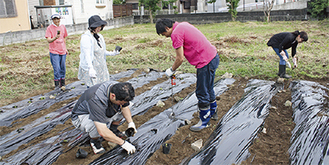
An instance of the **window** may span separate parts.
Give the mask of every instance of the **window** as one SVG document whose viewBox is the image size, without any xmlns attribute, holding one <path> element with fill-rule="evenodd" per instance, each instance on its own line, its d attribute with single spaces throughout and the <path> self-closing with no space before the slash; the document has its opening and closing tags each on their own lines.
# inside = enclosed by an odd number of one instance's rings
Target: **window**
<svg viewBox="0 0 329 165">
<path fill-rule="evenodd" d="M 105 0 L 96 0 L 96 7 L 98 8 L 102 8 L 106 7 Z"/>
<path fill-rule="evenodd" d="M 133 3 L 132 6 L 133 11 L 134 10 L 138 10 L 138 3 Z"/>
<path fill-rule="evenodd" d="M 106 0 L 96 0 L 96 4 L 104 4 L 104 1 Z"/>
<path fill-rule="evenodd" d="M 65 1 L 64 3 L 64 0 L 59 0 L 59 5 L 64 5 Z"/>
<path fill-rule="evenodd" d="M 12 17 L 16 17 L 17 15 L 16 9 L 15 0 L 0 0 L 0 18 Z"/>
<path fill-rule="evenodd" d="M 184 9 L 190 9 L 191 4 L 190 1 L 190 0 L 186 1 L 184 3 Z"/>
</svg>

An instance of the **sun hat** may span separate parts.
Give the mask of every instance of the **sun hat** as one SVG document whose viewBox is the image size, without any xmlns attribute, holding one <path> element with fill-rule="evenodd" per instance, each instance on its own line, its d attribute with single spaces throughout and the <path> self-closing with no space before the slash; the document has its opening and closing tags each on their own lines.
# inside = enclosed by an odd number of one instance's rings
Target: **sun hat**
<svg viewBox="0 0 329 165">
<path fill-rule="evenodd" d="M 59 13 L 55 13 L 51 15 L 51 19 L 58 18 L 60 19 L 61 17 Z"/>
<path fill-rule="evenodd" d="M 91 16 L 88 21 L 89 25 L 89 28 L 95 28 L 100 26 L 108 24 L 107 23 L 107 22 L 102 20 L 98 15 L 93 15 L 95 16 Z"/>
</svg>

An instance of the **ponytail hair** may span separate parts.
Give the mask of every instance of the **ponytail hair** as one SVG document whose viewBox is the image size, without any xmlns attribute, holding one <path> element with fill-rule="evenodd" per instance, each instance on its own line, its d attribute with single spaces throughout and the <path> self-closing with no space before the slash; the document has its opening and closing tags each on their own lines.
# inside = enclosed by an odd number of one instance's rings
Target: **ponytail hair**
<svg viewBox="0 0 329 165">
<path fill-rule="evenodd" d="M 308 36 L 306 32 L 304 31 L 299 32 L 298 30 L 295 31 L 291 33 L 297 36 L 300 35 L 300 38 L 303 38 L 304 43 L 305 42 L 308 40 Z"/>
<path fill-rule="evenodd" d="M 88 29 L 89 29 L 92 34 L 93 32 L 93 35 L 96 40 L 99 47 L 102 48 L 102 46 L 101 46 L 99 38 L 100 38 L 98 34 L 94 32 L 97 27 L 88 27 Z M 103 27 L 105 26 L 102 26 L 101 30 L 103 30 Z"/>
<path fill-rule="evenodd" d="M 295 31 L 291 33 L 297 36 L 301 34 L 300 33 L 297 29 L 296 31 Z"/>
</svg>

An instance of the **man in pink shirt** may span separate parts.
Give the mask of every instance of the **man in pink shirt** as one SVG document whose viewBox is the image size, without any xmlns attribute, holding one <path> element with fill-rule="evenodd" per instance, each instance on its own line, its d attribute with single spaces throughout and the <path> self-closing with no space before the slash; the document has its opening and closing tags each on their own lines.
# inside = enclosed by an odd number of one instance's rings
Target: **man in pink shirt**
<svg viewBox="0 0 329 165">
<path fill-rule="evenodd" d="M 45 36 L 49 44 L 50 59 L 54 70 L 54 75 L 55 89 L 56 89 L 62 86 L 65 86 L 65 80 L 66 66 L 65 64 L 67 52 L 65 38 L 68 36 L 67 31 L 64 25 L 60 25 L 60 21 L 61 17 L 58 13 L 54 13 L 51 17 L 53 23 L 47 27 L 46 34 Z"/>
<path fill-rule="evenodd" d="M 172 20 L 168 19 L 161 19 L 156 22 L 156 28 L 157 34 L 167 37 L 171 37 L 173 46 L 176 50 L 176 58 L 174 63 L 171 68 L 167 69 L 166 73 L 169 77 L 173 75 L 178 67 L 182 64 L 185 57 L 190 64 L 195 66 L 197 69 L 197 74 L 196 95 L 198 99 L 199 117 L 200 119 L 198 123 L 190 128 L 190 130 L 195 131 L 199 131 L 206 127 L 211 117 L 216 120 L 218 119 L 216 110 L 217 106 L 215 95 L 213 87 L 214 83 L 215 74 L 219 64 L 219 57 L 217 53 L 216 47 L 212 45 L 202 33 L 196 28 L 192 25 L 186 22 L 176 22 Z"/>
</svg>

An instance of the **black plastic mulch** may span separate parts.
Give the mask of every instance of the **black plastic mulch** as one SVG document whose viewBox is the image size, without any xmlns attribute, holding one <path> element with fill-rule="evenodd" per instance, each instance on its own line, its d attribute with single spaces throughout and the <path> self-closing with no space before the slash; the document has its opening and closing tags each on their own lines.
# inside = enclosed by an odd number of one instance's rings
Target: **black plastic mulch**
<svg viewBox="0 0 329 165">
<path fill-rule="evenodd" d="M 193 118 L 193 114 L 198 110 L 197 105 L 198 101 L 194 93 L 192 93 L 181 101 L 176 104 L 148 121 L 138 128 L 138 131 L 135 136 L 128 139 L 131 143 L 135 145 L 137 149 L 136 153 L 128 156 L 126 151 L 120 147 L 117 147 L 109 151 L 101 156 L 90 164 L 143 164 L 147 161 L 148 157 L 154 153 L 164 142 L 174 135 L 177 129 L 185 124 L 185 119 L 189 120 Z M 227 85 L 232 83 L 236 80 L 232 79 L 227 79 L 219 81 L 215 85 L 215 89 L 216 95 L 220 95 L 228 89 Z M 174 111 L 175 117 L 171 117 L 172 110 Z"/>
<path fill-rule="evenodd" d="M 20 132 L 14 131 L 8 134 L 1 136 L 0 148 L 4 149 L 0 151 L 0 155 L 5 155 L 22 145 L 27 143 L 31 141 L 35 138 L 52 130 L 55 126 L 59 124 L 63 124 L 66 120 L 70 118 L 70 113 L 76 101 L 75 101 L 62 108 L 44 116 L 36 120 L 30 124 L 25 126 Z M 41 150 L 35 151 L 35 145 L 30 146 L 18 152 L 14 155 L 0 163 L 1 164 L 19 164 L 25 162 L 35 162 L 31 164 L 37 164 L 41 162 L 46 162 L 45 159 L 50 164 L 55 161 L 58 157 L 63 151 L 62 144 L 62 138 L 65 137 L 69 147 L 73 147 L 82 143 L 88 140 L 88 136 L 82 132 L 74 130 L 66 131 L 58 134 L 61 136 L 51 137 L 50 139 L 56 138 L 52 143 L 43 142 L 44 149 L 48 148 L 53 151 L 47 151 Z M 183 85 L 173 87 L 175 88 L 176 93 L 189 86 L 195 83 L 195 77 L 191 74 L 182 74 L 177 81 L 178 84 L 185 84 Z M 156 73 L 150 72 L 148 75 L 142 74 L 138 77 L 144 77 L 140 82 L 132 78 L 132 82 L 138 82 L 136 83 L 131 83 L 135 86 L 136 85 L 146 84 L 160 77 L 162 77 L 163 73 Z M 149 97 L 134 97 L 136 98 L 132 101 L 140 105 L 145 105 L 146 100 L 153 100 Z M 171 89 L 170 83 L 162 83 L 162 93 L 172 93 L 167 90 Z M 161 96 L 155 94 L 153 99 L 160 100 L 165 100 L 169 95 L 162 94 Z M 147 103 L 146 109 L 137 108 L 143 112 L 146 112 L 149 107 L 147 106 L 153 106 L 158 102 L 154 101 L 150 101 L 154 104 Z M 54 154 L 55 151 L 52 146 L 56 146 L 56 152 L 61 151 L 56 154 Z M 42 160 L 39 155 L 43 155 Z M 70 135 L 69 138 L 65 136 Z M 143 102 L 144 104 L 139 103 Z"/>
<path fill-rule="evenodd" d="M 250 155 L 248 149 L 257 135 L 258 131 L 261 131 L 265 118 L 269 115 L 270 99 L 278 92 L 278 88 L 273 81 L 254 80 L 250 80 L 247 85 L 244 96 L 236 103 L 232 107 L 222 118 L 219 122 L 216 128 L 201 150 L 187 159 L 187 160 L 181 163 L 193 165 L 198 164 L 206 165 L 213 164 L 211 165 L 228 164 L 238 164 Z"/>
<path fill-rule="evenodd" d="M 329 92 L 329 88 L 326 87 L 315 82 L 305 81 L 293 81 L 290 85 L 292 93 L 292 101 L 293 115 L 294 121 L 296 125 L 292 133 L 291 141 L 291 145 L 289 149 L 291 164 L 329 164 L 329 98 L 328 94 Z"/>
</svg>

